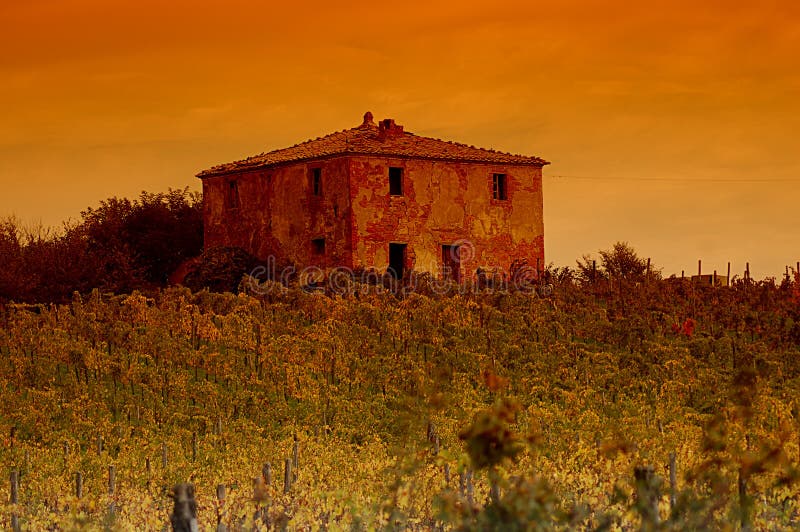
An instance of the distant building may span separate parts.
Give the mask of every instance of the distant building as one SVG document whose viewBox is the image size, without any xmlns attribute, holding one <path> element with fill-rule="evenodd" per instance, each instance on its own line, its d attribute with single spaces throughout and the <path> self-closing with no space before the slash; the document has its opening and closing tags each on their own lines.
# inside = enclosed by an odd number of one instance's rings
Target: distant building
<svg viewBox="0 0 800 532">
<path fill-rule="evenodd" d="M 725 286 L 728 284 L 728 280 L 727 276 L 725 276 L 714 274 L 704 274 L 700 275 L 693 275 L 691 278 L 692 282 L 699 285 L 708 286 Z"/>
<path fill-rule="evenodd" d="M 240 247 L 262 260 L 274 255 L 279 263 L 291 263 L 299 267 L 314 265 L 322 267 L 374 268 L 401 276 L 411 268 L 418 271 L 445 272 L 458 280 L 473 275 L 478 268 L 500 268 L 508 270 L 515 259 L 526 260 L 531 267 L 544 264 L 542 167 L 549 162 L 537 157 L 511 154 L 415 135 L 388 118 L 375 124 L 371 113 L 366 113 L 362 123 L 357 127 L 242 160 L 213 167 L 198 174 L 203 183 L 205 238 L 206 249 L 221 246 Z"/>
</svg>

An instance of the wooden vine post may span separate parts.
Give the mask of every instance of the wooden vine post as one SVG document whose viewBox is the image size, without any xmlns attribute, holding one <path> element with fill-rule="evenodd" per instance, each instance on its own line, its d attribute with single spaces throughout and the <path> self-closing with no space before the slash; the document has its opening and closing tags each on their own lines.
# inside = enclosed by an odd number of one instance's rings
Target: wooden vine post
<svg viewBox="0 0 800 532">
<path fill-rule="evenodd" d="M 109 506 L 109 513 L 112 517 L 115 513 L 115 495 L 116 473 L 114 465 L 108 465 L 108 494 L 111 499 Z"/>
<path fill-rule="evenodd" d="M 271 487 L 272 479 L 272 471 L 270 462 L 266 462 L 262 469 L 262 476 L 267 487 L 267 488 Z"/>
<path fill-rule="evenodd" d="M 750 517 L 751 503 L 747 494 L 747 480 L 742 466 L 739 470 L 738 475 L 738 482 L 737 482 L 740 513 L 740 526 L 742 531 L 745 532 L 751 530 L 750 521 L 751 521 Z"/>
<path fill-rule="evenodd" d="M 289 458 L 285 459 L 284 480 L 284 494 L 288 494 L 291 488 L 292 480 L 292 460 Z"/>
<path fill-rule="evenodd" d="M 657 528 L 660 521 L 658 506 L 658 502 L 660 497 L 659 489 L 661 481 L 655 474 L 653 466 L 639 466 L 634 468 L 634 473 L 636 488 L 636 504 L 642 519 L 642 529 L 653 529 Z"/>
<path fill-rule="evenodd" d="M 227 532 L 227 526 L 223 523 L 225 510 L 226 488 L 225 484 L 221 484 L 216 486 L 217 508 L 217 523 L 216 532 Z"/>
<path fill-rule="evenodd" d="M 171 528 L 173 532 L 196 532 L 198 529 L 197 514 L 197 503 L 195 499 L 195 489 L 192 484 L 182 483 L 174 487 L 170 496 L 174 502 L 173 510 L 170 519 Z"/>
<path fill-rule="evenodd" d="M 676 505 L 677 497 L 677 477 L 676 456 L 675 452 L 670 452 L 669 457 L 669 467 L 670 489 L 670 512 L 674 511 Z"/>
<path fill-rule="evenodd" d="M 10 496 L 9 501 L 12 506 L 18 505 L 18 499 L 19 487 L 18 480 L 19 476 L 17 470 L 12 470 L 10 476 Z M 13 532 L 19 532 L 21 529 L 19 521 L 19 517 L 16 511 L 16 507 L 12 509 L 10 527 Z"/>
</svg>

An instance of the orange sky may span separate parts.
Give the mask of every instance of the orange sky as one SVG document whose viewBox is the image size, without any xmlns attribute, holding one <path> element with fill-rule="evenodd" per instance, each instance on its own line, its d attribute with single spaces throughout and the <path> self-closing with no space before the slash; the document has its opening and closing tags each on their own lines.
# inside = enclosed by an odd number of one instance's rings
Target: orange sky
<svg viewBox="0 0 800 532">
<path fill-rule="evenodd" d="M 577 257 L 625 239 L 669 273 L 693 272 L 700 257 L 708 269 L 724 270 L 729 259 L 738 273 L 749 260 L 754 276 L 778 275 L 800 258 L 800 140 L 800 3 L 793 0 L 619 3 L 607 1 L 438 2 L 301 2 L 272 4 L 247 1 L 3 0 L 0 4 L 0 176 L 5 192 L 0 197 L 0 217 L 14 213 L 24 221 L 57 224 L 105 197 L 187 186 L 200 188 L 193 174 L 206 167 L 357 125 L 367 109 L 378 118 L 392 117 L 412 132 L 547 158 L 554 163 L 545 168 L 545 221 L 547 261 L 572 265 Z"/>
</svg>

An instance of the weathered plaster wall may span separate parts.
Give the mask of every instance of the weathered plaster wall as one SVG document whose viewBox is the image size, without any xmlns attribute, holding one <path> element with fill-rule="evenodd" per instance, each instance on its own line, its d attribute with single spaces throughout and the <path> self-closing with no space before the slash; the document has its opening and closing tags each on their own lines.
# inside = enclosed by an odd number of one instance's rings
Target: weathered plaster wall
<svg viewBox="0 0 800 532">
<path fill-rule="evenodd" d="M 373 267 L 383 270 L 388 266 L 388 243 L 407 243 L 407 267 L 420 271 L 441 272 L 443 245 L 462 244 L 462 275 L 470 278 L 478 267 L 509 269 L 514 258 L 525 258 L 532 267 L 544 262 L 541 168 L 534 166 L 461 163 L 381 157 L 353 156 L 332 158 L 311 163 L 289 164 L 268 169 L 204 178 L 205 228 L 206 247 L 239 246 L 264 261 L 273 254 L 279 264 L 292 263 L 298 266 L 344 267 Z M 403 167 L 404 196 L 389 196 L 388 167 Z M 492 177 L 494 173 L 506 174 L 508 200 L 492 200 Z M 240 207 L 231 209 L 227 206 L 228 182 L 237 180 Z M 311 183 L 312 167 L 322 168 L 322 195 L 314 197 Z M 311 241 L 316 238 L 325 238 L 325 255 L 316 255 Z"/>
<path fill-rule="evenodd" d="M 498 267 L 508 271 L 514 258 L 526 258 L 530 266 L 544 265 L 543 224 L 543 206 L 540 167 L 446 162 L 375 157 L 352 157 L 350 164 L 351 199 L 353 207 L 352 237 L 355 265 L 382 269 L 388 266 L 388 242 L 407 243 L 407 267 L 422 271 L 440 272 L 442 261 L 442 245 L 462 243 L 465 254 L 462 265 L 462 275 L 471 276 L 478 267 L 489 268 Z M 390 166 L 404 168 L 404 196 L 389 196 L 388 170 Z M 495 172 L 506 174 L 508 200 L 492 200 L 492 176 Z"/>
<path fill-rule="evenodd" d="M 203 183 L 205 218 L 205 248 L 221 246 L 241 247 L 265 262 L 270 255 L 275 255 L 278 265 L 290 263 L 300 266 L 317 265 L 323 267 L 351 264 L 350 219 L 348 184 L 348 163 L 346 158 L 335 158 L 307 164 L 299 163 L 262 170 L 205 178 Z M 226 199 L 230 180 L 236 180 L 239 194 L 239 208 L 229 208 Z M 312 167 L 321 167 L 322 194 L 315 197 L 310 182 Z M 314 238 L 325 238 L 326 254 L 322 256 L 315 254 L 312 242 Z"/>
</svg>

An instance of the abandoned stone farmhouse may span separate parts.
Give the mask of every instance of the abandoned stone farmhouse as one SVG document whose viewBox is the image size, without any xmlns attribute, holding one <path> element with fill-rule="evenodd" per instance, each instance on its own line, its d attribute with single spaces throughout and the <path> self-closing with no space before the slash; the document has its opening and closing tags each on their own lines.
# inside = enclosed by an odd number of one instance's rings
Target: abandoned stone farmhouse
<svg viewBox="0 0 800 532">
<path fill-rule="evenodd" d="M 285 148 L 214 167 L 197 174 L 203 183 L 205 247 L 210 248 L 223 246 L 241 248 L 263 261 L 273 255 L 279 264 L 291 263 L 296 266 L 371 268 L 402 277 L 409 270 L 443 273 L 459 280 L 474 275 L 477 270 L 501 269 L 507 272 L 515 258 L 525 260 L 530 266 L 544 264 L 542 169 L 548 162 L 538 157 L 517 155 L 415 135 L 388 118 L 376 124 L 368 111 L 359 126 Z"/>
</svg>

